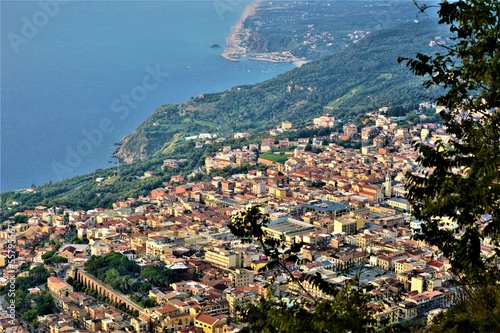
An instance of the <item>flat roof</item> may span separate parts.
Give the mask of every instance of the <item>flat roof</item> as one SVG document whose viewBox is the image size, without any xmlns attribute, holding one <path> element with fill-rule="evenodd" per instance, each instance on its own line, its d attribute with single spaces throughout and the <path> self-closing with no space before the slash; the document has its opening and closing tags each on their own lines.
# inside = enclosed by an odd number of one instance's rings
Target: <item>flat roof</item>
<svg viewBox="0 0 500 333">
<path fill-rule="evenodd" d="M 307 230 L 314 229 L 314 226 L 308 223 L 298 220 L 286 217 L 270 221 L 268 225 L 265 226 L 265 228 L 284 233 L 293 233 Z"/>
<path fill-rule="evenodd" d="M 397 197 L 394 197 L 390 199 L 389 198 L 388 202 L 391 201 L 405 204 L 409 204 L 409 203 L 406 199 Z"/>
<path fill-rule="evenodd" d="M 348 208 L 349 207 L 343 204 L 327 201 L 322 201 L 312 204 L 304 204 L 303 207 L 312 209 L 324 212 L 329 212 L 333 211 L 344 210 Z"/>
</svg>

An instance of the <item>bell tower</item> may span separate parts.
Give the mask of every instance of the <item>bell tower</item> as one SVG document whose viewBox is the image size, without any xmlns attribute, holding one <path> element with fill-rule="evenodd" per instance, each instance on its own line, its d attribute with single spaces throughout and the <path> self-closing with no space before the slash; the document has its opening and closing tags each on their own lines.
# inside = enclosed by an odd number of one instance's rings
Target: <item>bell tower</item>
<svg viewBox="0 0 500 333">
<path fill-rule="evenodd" d="M 390 198 L 392 195 L 392 183 L 391 176 L 389 172 L 387 172 L 386 175 L 384 183 L 385 197 Z"/>
</svg>

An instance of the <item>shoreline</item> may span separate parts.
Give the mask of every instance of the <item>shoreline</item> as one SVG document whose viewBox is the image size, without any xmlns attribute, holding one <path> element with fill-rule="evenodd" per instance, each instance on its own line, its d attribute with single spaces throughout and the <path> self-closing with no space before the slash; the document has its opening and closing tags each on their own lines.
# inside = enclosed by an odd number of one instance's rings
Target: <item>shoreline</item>
<svg viewBox="0 0 500 333">
<path fill-rule="evenodd" d="M 220 57 L 228 61 L 235 62 L 239 62 L 239 58 L 235 58 L 230 56 L 225 53 L 221 53 L 223 54 L 220 54 Z"/>
<path fill-rule="evenodd" d="M 261 0 L 257 0 L 247 5 L 237 23 L 232 26 L 230 34 L 226 37 L 226 45 L 223 52 L 220 56 L 225 59 L 229 61 L 238 61 L 239 57 L 246 56 L 247 52 L 246 48 L 241 46 L 240 34 L 243 34 L 243 25 L 245 20 L 249 17 L 253 16 L 256 12 L 261 3 Z"/>
<path fill-rule="evenodd" d="M 255 61 L 261 61 L 275 63 L 288 63 L 293 65 L 296 67 L 300 67 L 305 64 L 311 61 L 303 59 L 301 59 L 294 56 L 287 56 L 279 55 L 275 53 L 259 53 L 261 54 L 249 55 L 248 60 Z"/>
<path fill-rule="evenodd" d="M 236 62 L 240 61 L 241 57 L 248 57 L 248 60 L 252 60 L 276 63 L 290 63 L 296 67 L 300 67 L 309 61 L 303 58 L 298 58 L 289 53 L 287 54 L 279 54 L 276 52 L 252 54 L 246 47 L 242 46 L 242 44 L 249 34 L 248 32 L 243 30 L 243 25 L 246 19 L 255 15 L 263 0 L 255 0 L 255 1 L 246 6 L 240 18 L 236 24 L 232 26 L 230 34 L 226 37 L 226 45 L 223 53 L 220 54 L 220 57 L 227 61 Z"/>
</svg>

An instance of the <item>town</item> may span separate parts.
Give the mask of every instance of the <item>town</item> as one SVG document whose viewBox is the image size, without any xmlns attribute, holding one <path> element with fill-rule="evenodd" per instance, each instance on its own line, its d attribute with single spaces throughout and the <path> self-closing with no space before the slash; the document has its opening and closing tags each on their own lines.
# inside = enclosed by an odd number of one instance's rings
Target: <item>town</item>
<svg viewBox="0 0 500 333">
<path fill-rule="evenodd" d="M 229 231 L 228 225 L 236 212 L 255 206 L 271 220 L 265 227 L 266 234 L 287 244 L 306 243 L 299 254 L 304 263 L 288 264 L 293 276 L 318 275 L 334 285 L 343 286 L 358 273 L 361 286 L 370 297 L 377 328 L 397 323 L 432 319 L 436 314 L 453 305 L 462 297 L 461 289 L 454 284 L 449 262 L 438 250 L 414 238 L 420 231 L 421 221 L 413 219 L 409 203 L 405 198 L 405 174 L 416 170 L 417 155 L 411 141 L 444 142 L 450 138 L 439 123 L 426 122 L 427 116 L 417 112 L 413 126 L 398 126 L 399 118 L 387 115 L 387 107 L 367 114 L 364 126 L 340 121 L 327 113 L 314 119 L 310 128 L 339 128 L 325 136 L 305 137 L 295 140 L 275 138 L 294 129 L 294 124 L 286 120 L 269 132 L 266 138 L 244 146 L 227 146 L 206 159 L 199 172 L 211 180 L 193 181 L 193 177 L 178 175 L 146 196 L 115 202 L 112 208 L 82 211 L 63 206 L 37 208 L 17 213 L 0 231 L 0 266 L 4 267 L 0 283 L 5 294 L 14 287 L 16 315 L 12 316 L 4 295 L 0 332 L 27 332 L 35 329 L 51 333 L 74 332 L 178 332 L 228 333 L 241 331 L 245 324 L 239 321 L 243 307 L 265 296 L 287 299 L 329 298 L 323 291 L 305 281 L 299 287 L 286 273 L 260 269 L 269 261 L 257 244 L 243 242 Z M 201 134 L 185 138 L 197 141 L 194 149 L 201 149 L 215 140 L 224 140 L 213 134 Z M 212 177 L 219 170 L 229 170 L 248 165 L 248 172 Z M 485 239 L 480 249 L 485 257 L 490 255 L 496 248 Z M 161 167 L 175 169 L 184 160 L 166 159 Z M 35 281 L 29 273 L 34 269 L 45 274 L 46 281 Z M 453 229 L 457 226 L 443 219 L 440 228 Z M 251 133 L 234 133 L 235 138 L 252 138 Z M 422 108 L 437 108 L 423 102 Z M 50 313 L 52 304 L 59 313 Z M 150 177 L 154 172 L 145 172 L 143 177 Z M 98 179 L 95 186 L 100 186 L 104 179 Z"/>
</svg>

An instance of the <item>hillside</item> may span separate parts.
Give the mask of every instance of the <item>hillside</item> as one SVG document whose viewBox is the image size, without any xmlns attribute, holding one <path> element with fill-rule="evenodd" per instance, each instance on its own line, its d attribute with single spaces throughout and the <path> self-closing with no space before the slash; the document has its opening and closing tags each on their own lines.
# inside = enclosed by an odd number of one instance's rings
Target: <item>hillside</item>
<svg viewBox="0 0 500 333">
<path fill-rule="evenodd" d="M 146 194 L 170 180 L 170 176 L 181 174 L 188 175 L 199 166 L 200 161 L 225 145 L 242 146 L 242 140 L 229 139 L 223 143 L 207 145 L 206 150 L 194 148 L 194 141 L 184 141 L 184 136 L 206 132 L 218 132 L 221 137 L 231 132 L 244 131 L 256 132 L 274 127 L 284 119 L 303 124 L 315 116 L 325 112 L 344 115 L 344 119 L 361 117 L 364 112 L 383 106 L 412 104 L 423 100 L 422 94 L 426 93 L 418 80 L 396 61 L 398 56 L 411 55 L 420 50 L 432 52 L 428 45 L 428 41 L 441 34 L 435 30 L 435 24 L 431 22 L 422 22 L 418 24 L 407 24 L 394 29 L 376 33 L 336 55 L 310 63 L 260 84 L 236 87 L 222 93 L 206 94 L 203 99 L 195 98 L 180 105 L 165 105 L 158 109 L 124 141 L 118 154 L 123 158 L 137 163 L 122 165 L 118 168 L 99 169 L 90 174 L 70 178 L 54 184 L 50 183 L 38 187 L 35 192 L 19 191 L 4 192 L 0 197 L 0 206 L 5 209 L 14 200 L 23 204 L 1 211 L 8 216 L 27 207 L 62 205 L 67 205 L 75 209 L 90 209 L 96 207 L 108 207 L 115 201 Z M 178 168 L 160 168 L 165 158 L 188 159 Z M 153 177 L 143 178 L 144 172 L 149 170 L 156 172 Z M 100 178 L 106 180 L 101 184 L 96 181 Z"/>
<path fill-rule="evenodd" d="M 385 2 L 379 1 L 322 1 L 304 2 L 300 1 L 286 2 L 264 2 L 260 1 L 255 14 L 248 17 L 244 20 L 240 33 L 241 43 L 248 53 L 290 52 L 297 57 L 304 57 L 310 60 L 333 54 L 364 37 L 370 32 L 388 28 L 404 22 L 409 22 L 421 17 L 412 1 Z M 433 12 L 429 11 L 428 15 L 438 17 Z"/>
<path fill-rule="evenodd" d="M 403 105 L 428 99 L 418 77 L 413 76 L 402 64 L 397 63 L 398 56 L 412 56 L 419 52 L 434 52 L 428 43 L 437 36 L 443 36 L 445 32 L 444 27 L 438 27 L 434 19 L 427 19 L 416 23 L 405 23 L 392 28 L 372 33 L 357 43 L 334 55 L 312 62 L 267 81 L 258 84 L 236 87 L 220 93 L 207 94 L 202 98 L 193 98 L 185 103 L 177 105 L 165 105 L 156 110 L 151 116 L 130 135 L 124 139 L 117 155 L 127 162 L 141 160 L 160 152 L 176 140 L 182 140 L 184 136 L 198 134 L 202 132 L 217 133 L 222 136 L 241 131 L 256 132 L 274 127 L 284 120 L 297 121 L 305 120 L 326 112 L 353 117 L 362 112 L 385 106 Z"/>
</svg>

